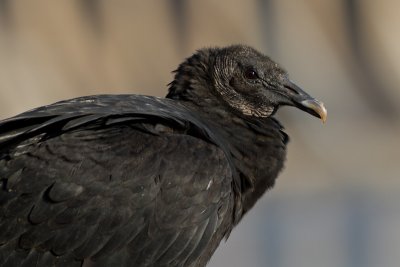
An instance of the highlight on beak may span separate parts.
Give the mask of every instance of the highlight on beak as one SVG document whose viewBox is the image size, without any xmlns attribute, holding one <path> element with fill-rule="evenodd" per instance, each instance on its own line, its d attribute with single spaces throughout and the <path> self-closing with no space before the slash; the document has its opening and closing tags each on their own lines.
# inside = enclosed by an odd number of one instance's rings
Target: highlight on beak
<svg viewBox="0 0 400 267">
<path fill-rule="evenodd" d="M 323 103 L 315 99 L 307 99 L 300 102 L 300 104 L 308 110 L 308 112 L 315 116 L 319 117 L 322 121 L 324 124 L 327 118 L 327 111 Z"/>
</svg>

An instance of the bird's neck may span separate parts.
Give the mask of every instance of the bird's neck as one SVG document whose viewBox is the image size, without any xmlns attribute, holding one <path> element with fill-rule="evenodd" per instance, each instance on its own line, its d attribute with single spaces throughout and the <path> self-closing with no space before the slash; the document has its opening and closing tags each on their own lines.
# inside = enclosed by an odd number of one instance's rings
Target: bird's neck
<svg viewBox="0 0 400 267">
<path fill-rule="evenodd" d="M 236 160 L 243 165 L 241 172 L 246 179 L 247 183 L 242 190 L 243 195 L 242 200 L 243 215 L 254 206 L 256 202 L 266 191 L 274 186 L 275 180 L 282 169 L 286 158 L 286 146 L 289 138 L 278 121 L 273 118 L 266 118 L 253 122 L 247 123 L 246 127 L 239 128 L 234 132 L 244 131 L 239 134 L 240 138 L 236 137 L 235 143 L 236 148 L 240 151 L 242 158 Z"/>
<path fill-rule="evenodd" d="M 286 145 L 288 141 L 288 137 L 279 122 L 273 118 L 251 118 L 239 116 L 223 107 L 215 100 L 210 100 L 211 106 L 202 106 L 202 112 L 199 112 L 199 106 L 191 102 L 183 103 L 189 108 L 201 115 L 202 119 L 214 130 L 227 145 L 240 180 L 236 185 L 239 184 L 240 189 L 234 190 L 240 194 L 239 198 L 241 202 L 236 204 L 240 210 L 239 219 L 245 214 L 268 189 L 272 188 L 279 173 L 283 167 L 283 163 L 286 157 Z"/>
<path fill-rule="evenodd" d="M 284 131 L 282 126 L 273 118 L 266 118 L 249 120 L 232 114 L 228 116 L 221 111 L 220 113 L 212 113 L 212 120 L 214 125 L 219 128 L 219 132 L 222 136 L 231 146 L 234 163 L 240 175 L 240 184 L 242 215 L 248 211 L 265 192 L 273 186 L 277 177 L 283 166 L 286 156 L 286 145 L 288 141 L 288 137 Z"/>
</svg>

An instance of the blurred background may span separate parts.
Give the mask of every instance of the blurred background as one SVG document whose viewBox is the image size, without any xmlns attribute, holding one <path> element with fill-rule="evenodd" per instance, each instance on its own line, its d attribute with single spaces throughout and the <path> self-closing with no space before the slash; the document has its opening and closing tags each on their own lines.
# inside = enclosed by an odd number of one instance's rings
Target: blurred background
<svg viewBox="0 0 400 267">
<path fill-rule="evenodd" d="M 326 103 L 329 115 L 325 125 L 304 113 L 291 108 L 282 108 L 277 115 L 291 137 L 286 168 L 280 176 L 274 189 L 267 194 L 233 231 L 227 243 L 223 242 L 208 265 L 214 267 L 232 266 L 279 267 L 347 266 L 351 267 L 400 266 L 400 121 L 399 117 L 400 85 L 400 2 L 393 0 L 374 1 L 370 0 L 304 0 L 196 1 L 174 0 L 164 1 L 46 0 L 26 1 L 0 0 L 0 119 L 6 118 L 32 108 L 67 98 L 100 93 L 135 93 L 163 96 L 172 77 L 171 73 L 183 59 L 202 47 L 227 45 L 237 43 L 248 44 L 269 55 L 287 69 L 294 81 L 312 95 Z"/>
</svg>

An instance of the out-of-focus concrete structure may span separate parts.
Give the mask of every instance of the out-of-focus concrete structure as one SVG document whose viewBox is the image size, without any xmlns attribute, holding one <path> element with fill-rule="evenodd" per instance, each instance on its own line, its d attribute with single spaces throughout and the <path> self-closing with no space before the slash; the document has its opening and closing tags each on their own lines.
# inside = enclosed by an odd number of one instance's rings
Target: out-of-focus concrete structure
<svg viewBox="0 0 400 267">
<path fill-rule="evenodd" d="M 4 118 L 35 107 L 68 98 L 97 93 L 137 93 L 162 96 L 166 93 L 168 83 L 172 78 L 171 71 L 187 56 L 200 47 L 243 43 L 251 45 L 269 55 L 284 66 L 296 82 L 309 92 L 325 102 L 329 113 L 327 124 L 322 126 L 317 120 L 288 108 L 283 108 L 278 115 L 291 137 L 287 167 L 278 180 L 276 185 L 234 231 L 227 244 L 222 244 L 209 266 L 394 266 L 398 266 L 400 259 L 400 118 L 400 59 L 399 2 L 390 0 L 376 1 L 343 0 L 339 1 L 308 0 L 198 1 L 154 1 L 103 0 L 57 1 L 46 0 L 26 1 L 0 0 L 0 118 Z"/>
</svg>

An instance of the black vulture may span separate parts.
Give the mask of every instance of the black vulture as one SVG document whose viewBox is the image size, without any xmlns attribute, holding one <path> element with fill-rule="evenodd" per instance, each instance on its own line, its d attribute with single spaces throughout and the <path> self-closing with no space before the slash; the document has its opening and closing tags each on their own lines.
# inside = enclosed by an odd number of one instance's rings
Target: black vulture
<svg viewBox="0 0 400 267">
<path fill-rule="evenodd" d="M 281 125 L 273 116 L 280 105 L 294 106 L 324 120 L 327 114 L 323 104 L 310 96 L 289 80 L 287 73 L 269 58 L 248 46 L 235 45 L 226 47 L 201 49 L 182 63 L 177 69 L 166 98 L 135 95 L 99 95 L 76 98 L 37 108 L 0 122 L 0 266 L 205 266 L 222 239 L 227 238 L 232 229 L 255 203 L 273 184 L 284 163 L 288 138 Z"/>
</svg>

